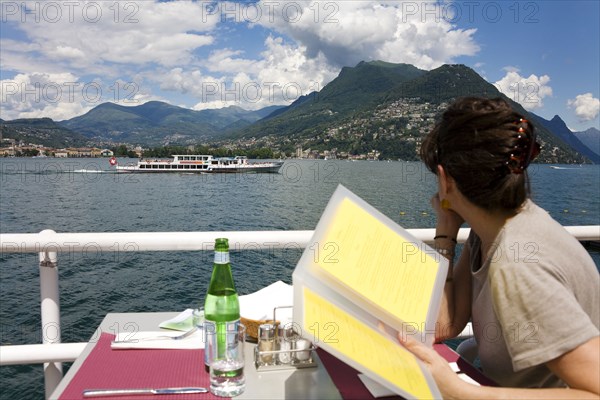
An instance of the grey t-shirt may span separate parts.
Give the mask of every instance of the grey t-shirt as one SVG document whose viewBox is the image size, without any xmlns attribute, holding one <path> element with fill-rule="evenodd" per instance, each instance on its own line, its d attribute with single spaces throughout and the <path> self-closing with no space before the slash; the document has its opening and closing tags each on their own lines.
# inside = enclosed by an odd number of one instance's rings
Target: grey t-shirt
<svg viewBox="0 0 600 400">
<path fill-rule="evenodd" d="M 481 263 L 480 240 L 473 232 L 469 238 L 465 251 L 470 257 L 473 282 L 472 321 L 482 367 L 485 374 L 503 387 L 545 387 L 566 386 L 563 382 L 546 367 L 545 363 L 558 357 L 599 335 L 600 321 L 600 276 L 591 257 L 578 241 L 544 211 L 531 201 L 527 201 L 520 212 L 506 223 L 496 239 L 490 255 L 485 262 Z"/>
</svg>

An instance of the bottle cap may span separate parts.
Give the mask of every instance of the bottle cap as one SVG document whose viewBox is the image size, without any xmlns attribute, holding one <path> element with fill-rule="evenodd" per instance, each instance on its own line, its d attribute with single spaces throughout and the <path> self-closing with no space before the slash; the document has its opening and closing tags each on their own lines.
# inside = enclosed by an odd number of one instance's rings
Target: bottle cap
<svg viewBox="0 0 600 400">
<path fill-rule="evenodd" d="M 274 339 L 275 331 L 274 326 L 271 324 L 261 324 L 259 327 L 259 340 L 272 340 Z"/>
<path fill-rule="evenodd" d="M 215 241 L 215 251 L 228 251 L 229 249 L 228 239 L 226 238 L 217 238 Z"/>
<path fill-rule="evenodd" d="M 295 342 L 298 338 L 298 336 L 291 325 L 286 325 L 282 327 L 279 327 L 278 332 L 278 338 L 280 341 L 283 340 L 290 342 Z"/>
</svg>

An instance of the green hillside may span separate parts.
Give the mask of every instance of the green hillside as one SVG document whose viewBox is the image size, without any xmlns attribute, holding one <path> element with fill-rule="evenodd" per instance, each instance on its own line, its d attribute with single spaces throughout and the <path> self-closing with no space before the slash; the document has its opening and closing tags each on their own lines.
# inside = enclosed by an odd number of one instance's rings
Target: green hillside
<svg viewBox="0 0 600 400">
<path fill-rule="evenodd" d="M 0 120 L 0 137 L 14 139 L 19 142 L 39 144 L 48 147 L 56 148 L 77 147 L 83 147 L 89 144 L 90 140 L 86 137 L 61 126 L 49 118 L 39 118 L 37 119 L 20 119 L 9 121 Z"/>
</svg>

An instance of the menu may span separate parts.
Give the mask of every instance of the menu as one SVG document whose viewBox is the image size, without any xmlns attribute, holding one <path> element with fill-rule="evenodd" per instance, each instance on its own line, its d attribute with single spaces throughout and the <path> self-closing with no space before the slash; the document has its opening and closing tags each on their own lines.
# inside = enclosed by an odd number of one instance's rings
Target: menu
<svg viewBox="0 0 600 400">
<path fill-rule="evenodd" d="M 294 319 L 305 337 L 389 389 L 407 398 L 439 398 L 440 394 L 433 379 L 422 363 L 399 343 L 396 337 L 397 333 L 411 334 L 429 345 L 433 342 L 436 321 L 448 267 L 448 261 L 424 243 L 418 240 L 397 224 L 344 187 L 340 185 L 331 198 L 293 274 L 294 298 Z"/>
</svg>

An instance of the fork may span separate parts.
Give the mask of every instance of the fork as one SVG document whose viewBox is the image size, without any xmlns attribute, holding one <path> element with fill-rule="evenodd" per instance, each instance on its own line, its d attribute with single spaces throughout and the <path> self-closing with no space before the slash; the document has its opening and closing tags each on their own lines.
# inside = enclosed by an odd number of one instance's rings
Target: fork
<svg viewBox="0 0 600 400">
<path fill-rule="evenodd" d="M 187 331 L 182 334 L 176 336 L 166 335 L 161 335 L 143 338 L 129 339 L 117 341 L 117 340 L 111 342 L 113 343 L 136 343 L 141 341 L 162 340 L 167 339 L 176 340 L 180 340 L 185 338 L 191 335 L 197 331 L 197 328 L 192 328 L 191 330 Z"/>
</svg>

